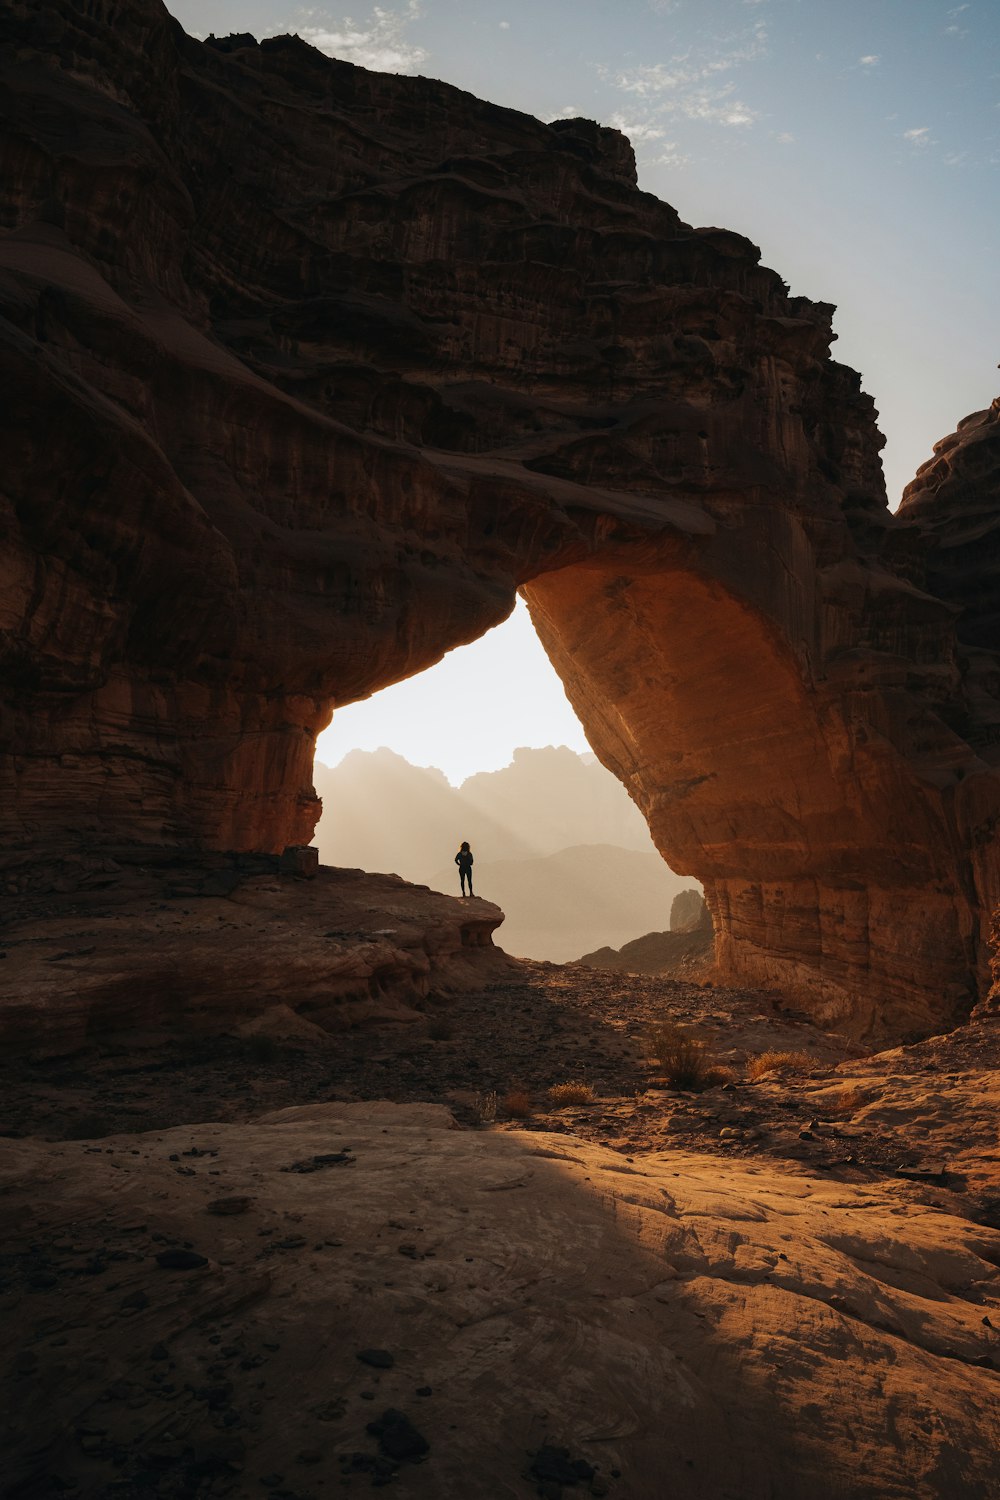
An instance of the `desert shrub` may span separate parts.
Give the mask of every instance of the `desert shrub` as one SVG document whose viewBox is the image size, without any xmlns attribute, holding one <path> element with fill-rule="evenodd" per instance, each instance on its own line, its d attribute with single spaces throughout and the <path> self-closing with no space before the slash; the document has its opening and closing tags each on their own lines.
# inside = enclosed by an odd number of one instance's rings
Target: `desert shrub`
<svg viewBox="0 0 1000 1500">
<path fill-rule="evenodd" d="M 588 1083 L 570 1081 L 550 1087 L 547 1091 L 547 1097 L 550 1104 L 554 1107 L 558 1107 L 570 1105 L 582 1105 L 592 1102 L 594 1098 L 594 1090 Z"/>
<path fill-rule="evenodd" d="M 492 1124 L 496 1118 L 498 1100 L 496 1090 L 491 1090 L 477 1096 L 473 1106 L 473 1114 L 478 1124 L 483 1125 Z"/>
<path fill-rule="evenodd" d="M 450 1021 L 443 1017 L 437 1016 L 430 1019 L 428 1023 L 427 1033 L 429 1038 L 436 1041 L 444 1041 L 451 1040 L 454 1035 L 454 1029 Z"/>
<path fill-rule="evenodd" d="M 649 1051 L 662 1069 L 664 1080 L 671 1088 L 687 1091 L 700 1091 L 712 1085 L 711 1076 L 717 1067 L 704 1044 L 672 1022 L 666 1021 L 654 1026 L 649 1035 Z"/>
<path fill-rule="evenodd" d="M 769 1050 L 748 1059 L 746 1066 L 746 1077 L 752 1082 L 773 1071 L 784 1074 L 791 1074 L 812 1072 L 817 1066 L 817 1060 L 809 1054 L 803 1051 Z"/>
<path fill-rule="evenodd" d="M 819 1097 L 824 1117 L 850 1118 L 869 1103 L 875 1096 L 872 1090 L 854 1086 L 845 1086 L 824 1091 Z"/>
<path fill-rule="evenodd" d="M 513 1088 L 503 1097 L 502 1104 L 505 1113 L 511 1118 L 527 1118 L 535 1111 L 531 1094 L 524 1088 Z"/>
<path fill-rule="evenodd" d="M 702 1083 L 700 1087 L 705 1089 L 722 1086 L 736 1081 L 737 1075 L 735 1070 L 727 1065 L 719 1064 L 710 1064 L 705 1070 Z"/>
</svg>

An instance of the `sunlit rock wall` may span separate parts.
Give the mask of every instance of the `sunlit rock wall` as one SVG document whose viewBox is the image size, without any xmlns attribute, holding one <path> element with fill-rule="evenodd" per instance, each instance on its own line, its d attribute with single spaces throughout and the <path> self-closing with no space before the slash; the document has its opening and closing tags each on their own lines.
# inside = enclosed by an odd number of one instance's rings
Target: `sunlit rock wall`
<svg viewBox="0 0 1000 1500">
<path fill-rule="evenodd" d="M 154 0 L 13 0 L 0 17 L 0 376 L 5 384 L 0 573 L 0 832 L 9 850 L 78 840 L 266 851 L 309 839 L 319 810 L 310 779 L 314 737 L 333 709 L 412 673 L 504 618 L 520 585 L 598 754 L 628 785 L 672 866 L 705 882 L 723 974 L 776 985 L 843 1025 L 923 1030 L 969 1005 L 984 969 L 980 914 L 992 877 L 998 787 L 981 724 L 998 722 L 989 609 L 979 609 L 973 693 L 966 640 L 955 635 L 965 572 L 952 589 L 938 560 L 947 521 L 893 520 L 885 507 L 874 409 L 854 374 L 829 359 L 831 307 L 795 298 L 739 234 L 686 226 L 673 209 L 638 190 L 627 141 L 586 121 L 539 122 L 430 80 L 375 75 L 324 57 L 295 38 L 203 44 L 187 37 Z M 996 489 L 972 487 L 990 515 Z"/>
</svg>

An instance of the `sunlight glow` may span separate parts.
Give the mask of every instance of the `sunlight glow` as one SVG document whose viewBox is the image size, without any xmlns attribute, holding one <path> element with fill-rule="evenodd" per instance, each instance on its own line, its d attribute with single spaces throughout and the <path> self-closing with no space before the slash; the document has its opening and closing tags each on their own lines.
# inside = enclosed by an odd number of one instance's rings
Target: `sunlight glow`
<svg viewBox="0 0 1000 1500">
<path fill-rule="evenodd" d="M 590 751 L 584 732 L 537 637 L 525 604 L 520 600 L 509 619 L 476 642 L 453 651 L 429 671 L 385 689 L 365 701 L 336 711 L 331 726 L 317 738 L 317 761 L 335 767 L 351 750 L 390 748 L 414 765 L 438 767 L 454 786 L 478 771 L 497 770 L 510 764 L 515 748 L 565 745 L 581 754 Z"/>
</svg>

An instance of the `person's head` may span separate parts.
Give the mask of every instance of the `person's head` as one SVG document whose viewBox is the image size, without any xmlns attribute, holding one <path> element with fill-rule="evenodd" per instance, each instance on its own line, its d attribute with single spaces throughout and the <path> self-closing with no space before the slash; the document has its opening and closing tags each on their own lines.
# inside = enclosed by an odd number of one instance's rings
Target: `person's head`
<svg viewBox="0 0 1000 1500">
<path fill-rule="evenodd" d="M 470 846 L 468 841 L 463 841 L 460 846 L 460 852 L 465 853 L 470 852 Z"/>
</svg>

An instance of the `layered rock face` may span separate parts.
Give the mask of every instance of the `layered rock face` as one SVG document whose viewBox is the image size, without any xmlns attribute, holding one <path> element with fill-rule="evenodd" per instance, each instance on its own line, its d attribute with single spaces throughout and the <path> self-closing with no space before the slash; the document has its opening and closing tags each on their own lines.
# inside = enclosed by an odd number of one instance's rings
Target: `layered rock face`
<svg viewBox="0 0 1000 1500">
<path fill-rule="evenodd" d="M 1 20 L 4 178 L 0 208 L 0 370 L 8 387 L 2 503 L 0 834 L 23 854 L 68 838 L 263 852 L 309 839 L 319 808 L 310 782 L 314 737 L 333 709 L 421 669 L 506 616 L 519 585 L 598 754 L 628 786 L 672 867 L 704 882 L 725 973 L 797 992 L 829 1020 L 886 1031 L 926 1027 L 963 1011 L 984 974 L 981 914 L 996 896 L 995 831 L 1000 799 L 988 726 L 999 722 L 989 606 L 977 607 L 976 669 L 954 626 L 969 570 L 955 567 L 947 487 L 926 475 L 923 512 L 893 519 L 885 505 L 874 411 L 855 374 L 829 359 L 831 307 L 795 298 L 740 235 L 686 226 L 673 209 L 638 190 L 627 141 L 584 120 L 544 124 L 428 80 L 374 75 L 324 57 L 295 38 L 195 43 L 151 0 L 13 0 Z M 972 487 L 986 513 L 995 493 L 981 469 Z"/>
</svg>

